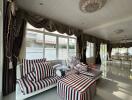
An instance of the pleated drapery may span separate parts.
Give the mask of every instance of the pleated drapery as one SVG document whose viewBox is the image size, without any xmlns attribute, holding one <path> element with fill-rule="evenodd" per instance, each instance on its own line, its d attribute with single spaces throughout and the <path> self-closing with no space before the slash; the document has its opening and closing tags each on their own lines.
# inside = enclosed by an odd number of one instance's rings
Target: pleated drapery
<svg viewBox="0 0 132 100">
<path fill-rule="evenodd" d="M 95 64 L 100 65 L 101 65 L 101 61 L 100 52 L 100 43 L 95 43 L 95 50 L 96 48 L 95 52 L 96 50 L 95 55 Z"/>
<path fill-rule="evenodd" d="M 3 24 L 4 22 L 3 29 L 3 52 L 4 50 L 3 65 L 3 94 L 4 96 L 7 95 L 12 92 L 16 90 L 15 89 L 16 85 L 15 86 L 16 80 L 16 67 L 19 54 L 21 47 L 22 42 L 25 28 L 26 24 L 26 22 L 23 18 L 22 20 L 18 12 L 15 12 L 15 14 L 12 10 L 12 6 L 15 4 L 13 4 L 13 0 L 4 0 L 4 15 Z"/>
</svg>

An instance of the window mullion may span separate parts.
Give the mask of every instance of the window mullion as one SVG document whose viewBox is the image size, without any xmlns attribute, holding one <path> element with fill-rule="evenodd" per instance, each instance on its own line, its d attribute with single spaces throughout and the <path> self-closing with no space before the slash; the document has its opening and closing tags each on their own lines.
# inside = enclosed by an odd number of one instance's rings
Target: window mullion
<svg viewBox="0 0 132 100">
<path fill-rule="evenodd" d="M 76 43 L 75 41 L 75 57 L 77 54 L 77 40 L 75 38 Z"/>
<path fill-rule="evenodd" d="M 57 35 L 56 38 L 56 59 L 60 59 L 58 58 L 59 52 L 59 48 L 58 47 L 59 43 L 58 39 L 59 39 Z"/>
<path fill-rule="evenodd" d="M 68 51 L 67 50 L 68 54 L 67 60 L 70 55 L 69 54 L 69 36 L 67 39 L 68 43 L 67 41 L 67 49 Z"/>
<path fill-rule="evenodd" d="M 43 34 L 43 58 L 45 58 L 45 34 Z"/>
</svg>

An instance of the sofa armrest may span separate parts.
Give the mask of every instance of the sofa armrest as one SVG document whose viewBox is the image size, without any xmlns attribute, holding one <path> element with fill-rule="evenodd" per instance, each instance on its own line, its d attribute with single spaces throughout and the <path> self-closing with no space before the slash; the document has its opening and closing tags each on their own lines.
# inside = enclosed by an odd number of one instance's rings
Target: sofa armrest
<svg viewBox="0 0 132 100">
<path fill-rule="evenodd" d="M 16 75 L 17 77 L 15 78 L 20 79 L 22 78 L 21 75 L 21 68 L 22 64 L 18 64 L 16 70 Z"/>
</svg>

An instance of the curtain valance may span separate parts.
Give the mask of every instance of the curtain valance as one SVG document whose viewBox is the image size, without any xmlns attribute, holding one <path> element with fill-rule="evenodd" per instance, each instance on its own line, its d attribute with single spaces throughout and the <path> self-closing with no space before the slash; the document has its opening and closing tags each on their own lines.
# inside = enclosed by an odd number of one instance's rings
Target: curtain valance
<svg viewBox="0 0 132 100">
<path fill-rule="evenodd" d="M 130 43 L 115 43 L 111 44 L 112 46 L 112 48 L 117 48 L 126 47 L 127 48 L 132 47 L 132 42 L 128 42 Z"/>
<path fill-rule="evenodd" d="M 81 33 L 81 35 L 83 34 L 84 36 L 84 41 L 88 41 L 94 43 L 98 43 L 96 42 L 101 43 L 107 43 L 109 42 L 103 39 L 98 38 L 94 36 L 89 35 L 85 33 L 84 34 L 82 30 L 75 28 L 71 26 L 65 25 L 59 22 L 43 17 L 35 14 L 31 12 L 28 12 L 24 10 L 20 9 L 19 12 L 21 13 L 21 17 L 22 17 L 27 20 L 30 24 L 37 28 L 44 28 L 49 31 L 51 32 L 56 31 L 57 31 L 62 34 L 67 33 L 65 34 L 71 35 L 80 36 Z"/>
<path fill-rule="evenodd" d="M 109 43 L 109 41 L 95 37 L 88 34 L 84 33 L 84 37 L 85 41 L 91 42 L 94 43 L 107 43 L 105 44 Z"/>
<path fill-rule="evenodd" d="M 44 28 L 49 31 L 51 32 L 56 31 L 57 31 L 62 34 L 67 33 L 65 34 L 72 35 L 78 36 L 81 32 L 82 34 L 81 30 L 75 28 L 67 25 L 65 25 L 56 21 L 43 17 L 30 12 L 27 12 L 23 10 L 19 10 L 20 15 L 21 13 L 21 17 L 22 17 L 26 20 L 33 26 L 37 28 Z"/>
</svg>

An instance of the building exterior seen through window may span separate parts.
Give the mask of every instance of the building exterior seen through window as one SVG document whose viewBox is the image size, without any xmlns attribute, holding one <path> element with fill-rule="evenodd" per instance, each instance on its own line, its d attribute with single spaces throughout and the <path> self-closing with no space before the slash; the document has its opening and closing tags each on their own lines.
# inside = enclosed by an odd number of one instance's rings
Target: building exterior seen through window
<svg viewBox="0 0 132 100">
<path fill-rule="evenodd" d="M 76 37 L 74 36 L 69 36 L 65 34 L 61 34 L 57 32 L 50 32 L 46 31 L 42 28 L 38 29 L 39 28 L 35 28 L 29 24 L 27 25 L 26 38 L 26 59 L 37 59 L 46 58 L 48 60 L 62 59 L 66 59 L 72 56 L 76 56 Z"/>
</svg>

